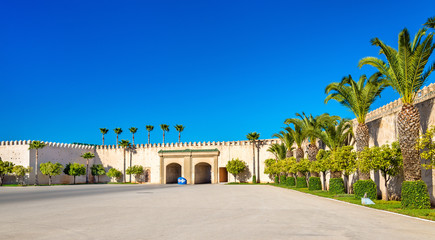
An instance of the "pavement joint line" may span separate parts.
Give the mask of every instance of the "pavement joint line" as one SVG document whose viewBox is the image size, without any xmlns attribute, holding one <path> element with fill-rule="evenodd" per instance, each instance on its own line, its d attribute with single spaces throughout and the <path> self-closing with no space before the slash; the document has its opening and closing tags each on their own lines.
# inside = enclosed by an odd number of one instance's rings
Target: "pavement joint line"
<svg viewBox="0 0 435 240">
<path fill-rule="evenodd" d="M 287 189 L 292 191 L 301 193 L 306 195 L 313 196 L 318 198 L 325 199 L 337 202 L 344 203 L 349 205 L 356 206 L 361 208 L 368 209 L 380 212 L 388 213 L 391 214 L 405 217 L 409 218 L 426 222 L 435 223 L 435 221 L 434 221 L 427 219 L 420 218 L 407 215 L 389 211 L 378 209 L 373 208 L 347 202 L 338 200 L 336 199 L 318 196 L 316 195 L 303 192 L 287 188 L 281 188 L 283 189 Z M 277 186 L 273 186 L 271 187 L 275 187 Z M 277 187 L 280 188 L 282 187 Z"/>
</svg>

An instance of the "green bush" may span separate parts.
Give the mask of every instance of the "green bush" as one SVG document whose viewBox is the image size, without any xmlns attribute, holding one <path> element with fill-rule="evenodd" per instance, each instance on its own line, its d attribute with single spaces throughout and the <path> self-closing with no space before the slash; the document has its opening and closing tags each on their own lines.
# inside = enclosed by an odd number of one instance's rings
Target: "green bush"
<svg viewBox="0 0 435 240">
<path fill-rule="evenodd" d="M 286 178 L 287 178 L 285 175 L 281 175 L 280 178 L 280 184 L 285 184 L 286 182 Z"/>
<path fill-rule="evenodd" d="M 371 180 L 359 180 L 355 182 L 353 186 L 354 192 L 354 196 L 359 199 L 363 197 L 364 197 L 365 193 L 367 193 L 367 197 L 373 200 L 377 198 L 377 187 L 374 181 L 370 179 Z"/>
<path fill-rule="evenodd" d="M 286 185 L 289 186 L 295 186 L 295 178 L 293 177 L 287 177 L 286 180 Z"/>
<path fill-rule="evenodd" d="M 299 188 L 306 188 L 307 186 L 306 178 L 304 177 L 297 177 L 296 183 L 296 187 Z"/>
<path fill-rule="evenodd" d="M 278 184 L 279 182 L 279 176 L 275 176 L 274 181 L 275 184 Z"/>
<path fill-rule="evenodd" d="M 309 180 L 308 189 L 311 190 L 322 190 L 321 180 L 320 177 L 310 177 Z"/>
<path fill-rule="evenodd" d="M 417 181 L 404 181 L 402 184 L 402 197 L 401 201 L 402 207 L 406 208 L 419 209 L 426 209 L 430 208 L 430 200 L 426 184 L 421 180 Z"/>
<path fill-rule="evenodd" d="M 256 176 L 257 175 L 253 175 L 252 182 L 254 184 L 256 184 L 257 183 Z"/>
<path fill-rule="evenodd" d="M 329 179 L 329 192 L 335 194 L 341 194 L 345 193 L 344 182 L 342 178 L 333 178 Z"/>
</svg>

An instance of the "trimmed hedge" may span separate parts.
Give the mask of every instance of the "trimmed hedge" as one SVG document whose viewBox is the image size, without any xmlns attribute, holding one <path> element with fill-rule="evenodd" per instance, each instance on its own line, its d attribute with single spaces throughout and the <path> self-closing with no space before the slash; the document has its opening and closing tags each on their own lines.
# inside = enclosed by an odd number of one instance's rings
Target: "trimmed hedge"
<svg viewBox="0 0 435 240">
<path fill-rule="evenodd" d="M 295 186 L 296 185 L 295 180 L 295 178 L 293 177 L 287 177 L 286 180 L 286 185 L 289 186 Z"/>
<path fill-rule="evenodd" d="M 281 175 L 280 178 L 280 184 L 285 184 L 286 182 L 286 176 L 285 175 Z"/>
<path fill-rule="evenodd" d="M 364 197 L 365 193 L 367 193 L 367 197 L 373 200 L 376 199 L 377 199 L 377 187 L 374 181 L 370 179 L 371 180 L 359 180 L 355 182 L 353 186 L 355 199 L 356 198 L 359 198 L 357 199 Z"/>
<path fill-rule="evenodd" d="M 296 182 L 296 187 L 299 188 L 306 188 L 307 186 L 306 178 L 304 177 L 297 177 Z"/>
<path fill-rule="evenodd" d="M 256 179 L 256 175 L 253 175 L 252 182 L 254 184 L 256 184 L 257 183 Z"/>
<path fill-rule="evenodd" d="M 308 190 L 322 190 L 321 180 L 320 177 L 310 177 L 309 179 Z"/>
<path fill-rule="evenodd" d="M 279 184 L 279 176 L 275 176 L 274 181 L 275 184 Z"/>
<path fill-rule="evenodd" d="M 345 193 L 344 182 L 342 178 L 333 178 L 329 179 L 329 192 L 335 194 L 341 194 Z"/>
<path fill-rule="evenodd" d="M 417 181 L 404 181 L 402 184 L 401 201 L 402 207 L 406 208 L 419 209 L 427 209 L 431 206 L 427 188 L 426 184 L 421 180 Z"/>
</svg>

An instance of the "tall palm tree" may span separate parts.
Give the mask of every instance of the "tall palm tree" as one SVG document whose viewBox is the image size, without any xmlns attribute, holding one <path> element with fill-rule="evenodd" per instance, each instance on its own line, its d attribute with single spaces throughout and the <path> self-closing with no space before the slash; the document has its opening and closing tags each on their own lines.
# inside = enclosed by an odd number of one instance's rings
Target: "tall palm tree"
<svg viewBox="0 0 435 240">
<path fill-rule="evenodd" d="M 302 121 L 302 130 L 305 134 L 309 142 L 307 152 L 308 157 L 307 155 L 308 160 L 312 161 L 316 161 L 316 157 L 319 150 L 317 146 L 317 139 L 319 136 L 322 130 L 321 123 L 325 121 L 326 120 L 333 119 L 337 119 L 338 121 L 339 116 L 331 116 L 327 113 L 314 117 L 310 114 L 308 117 L 303 111 L 302 115 L 296 112 L 296 116 L 299 117 Z"/>
<path fill-rule="evenodd" d="M 387 83 L 382 77 L 382 73 L 377 72 L 367 79 L 366 75 L 362 75 L 357 82 L 352 79 L 351 75 L 345 77 L 339 82 L 334 82 L 328 85 L 325 89 L 325 93 L 328 94 L 325 100 L 325 104 L 331 99 L 335 100 L 353 112 L 358 122 L 358 124 L 355 130 L 356 150 L 361 152 L 365 147 L 369 147 L 369 129 L 365 122 L 366 116 L 368 113 L 372 104 L 380 95 Z"/>
<path fill-rule="evenodd" d="M 295 141 L 293 137 L 293 135 L 288 132 L 282 131 L 278 132 L 280 133 L 276 133 L 272 135 L 272 137 L 276 137 L 280 139 L 283 144 L 285 145 L 286 149 L 286 158 L 292 157 L 293 156 L 293 152 L 292 152 L 294 148 L 293 145 Z"/>
<path fill-rule="evenodd" d="M 148 132 L 148 144 L 150 144 L 150 133 L 154 128 L 154 126 L 150 125 L 146 125 L 146 129 Z"/>
<path fill-rule="evenodd" d="M 267 151 L 272 153 L 275 157 L 277 161 L 282 160 L 283 160 L 287 157 L 287 153 L 288 149 L 284 142 L 280 144 L 274 143 L 276 144 L 272 144 L 267 150 Z"/>
<path fill-rule="evenodd" d="M 88 185 L 89 181 L 88 176 L 89 163 L 89 159 L 95 158 L 95 155 L 93 153 L 89 152 L 85 153 L 80 156 L 85 159 L 86 159 L 86 182 Z"/>
<path fill-rule="evenodd" d="M 36 150 L 35 167 L 34 166 L 35 172 L 35 185 L 39 185 L 38 176 L 38 150 L 43 148 L 47 145 L 44 142 L 40 141 L 32 141 L 29 146 L 29 151 L 30 149 L 34 149 Z"/>
<path fill-rule="evenodd" d="M 417 93 L 425 83 L 429 76 L 435 68 L 435 63 L 430 64 L 428 69 L 424 69 L 435 47 L 433 43 L 433 33 L 427 34 L 425 28 L 419 30 L 412 41 L 407 29 L 406 28 L 399 33 L 398 51 L 387 45 L 377 38 L 371 40 L 371 44 L 381 48 L 380 53 L 385 55 L 387 62 L 375 57 L 367 57 L 360 60 L 359 66 L 368 65 L 375 67 L 378 71 L 384 75 L 389 85 L 400 94 L 403 106 L 397 117 L 397 121 L 400 147 L 403 157 L 404 177 L 406 181 L 410 181 L 421 180 L 421 170 L 419 152 L 415 147 L 419 136 L 420 120 L 420 114 L 418 110 L 414 105 Z"/>
<path fill-rule="evenodd" d="M 337 120 L 333 118 L 329 118 L 321 122 L 323 130 L 319 136 L 319 137 L 326 145 L 331 151 L 336 151 L 340 147 L 350 145 L 352 145 L 353 129 L 351 120 L 347 119 L 341 119 Z"/>
<path fill-rule="evenodd" d="M 118 139 L 119 135 L 123 132 L 121 128 L 115 128 L 114 131 L 116 135 L 116 145 L 117 147 L 119 142 Z"/>
<path fill-rule="evenodd" d="M 302 144 L 306 138 L 306 134 L 303 130 L 303 124 L 302 120 L 295 118 L 288 118 L 290 119 L 286 119 L 284 123 L 288 125 L 293 124 L 294 129 L 289 126 L 284 129 L 289 132 L 292 136 L 297 146 L 295 156 L 298 163 L 304 156 L 304 152 L 302 148 Z"/>
<path fill-rule="evenodd" d="M 246 135 L 246 137 L 247 139 L 252 142 L 253 150 L 253 178 L 256 174 L 255 159 L 255 149 L 256 141 L 259 139 L 260 135 L 259 133 L 255 132 L 251 132 Z"/>
<path fill-rule="evenodd" d="M 119 143 L 119 144 L 123 149 L 124 162 L 123 169 L 123 183 L 127 182 L 126 181 L 125 172 L 126 174 L 126 149 L 130 147 L 131 145 L 129 141 L 127 140 L 121 140 Z"/>
<path fill-rule="evenodd" d="M 102 144 L 104 147 L 105 143 L 105 134 L 107 134 L 109 130 L 110 129 L 104 128 L 100 128 L 100 132 L 102 133 Z"/>
<path fill-rule="evenodd" d="M 165 132 L 169 132 L 169 125 L 165 124 L 160 124 L 160 126 L 163 132 L 163 145 L 165 145 Z"/>
<path fill-rule="evenodd" d="M 431 19 L 430 17 L 424 25 L 430 28 L 431 28 L 435 29 L 435 17 L 431 17 Z"/>
<path fill-rule="evenodd" d="M 175 125 L 176 132 L 177 130 L 179 134 L 178 138 L 178 142 L 180 143 L 181 137 L 181 133 L 184 129 L 185 127 L 182 125 Z"/>
<path fill-rule="evenodd" d="M 129 130 L 132 134 L 132 143 L 134 146 L 134 135 L 137 131 L 139 129 L 135 127 L 131 127 L 130 129 L 129 127 Z"/>
<path fill-rule="evenodd" d="M 325 93 L 329 95 L 325 98 L 325 103 L 332 99 L 338 102 L 353 112 L 358 122 L 354 133 L 356 144 L 356 152 L 363 151 L 365 147 L 369 147 L 369 129 L 365 121 L 370 108 L 373 103 L 380 95 L 386 86 L 386 82 L 381 73 L 377 72 L 367 79 L 366 75 L 362 75 L 357 82 L 353 80 L 351 75 L 345 77 L 339 82 L 334 82 L 328 85 L 325 89 Z M 358 173 L 361 179 L 369 179 L 369 174 Z"/>
</svg>

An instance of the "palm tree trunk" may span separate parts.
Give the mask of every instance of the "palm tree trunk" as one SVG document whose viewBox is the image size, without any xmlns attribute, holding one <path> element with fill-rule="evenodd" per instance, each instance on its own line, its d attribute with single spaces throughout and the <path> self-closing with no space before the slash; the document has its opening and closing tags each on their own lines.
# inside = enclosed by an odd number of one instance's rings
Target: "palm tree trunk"
<svg viewBox="0 0 435 240">
<path fill-rule="evenodd" d="M 419 112 L 417 108 L 411 104 L 404 104 L 401 110 L 398 114 L 397 118 L 399 137 L 399 141 L 402 154 L 403 158 L 403 163 L 404 175 L 405 181 L 414 181 L 421 180 L 421 166 L 420 161 L 419 150 L 415 147 L 417 143 L 419 135 L 420 123 L 420 116 Z"/>
<path fill-rule="evenodd" d="M 254 170 L 256 170 L 255 167 L 255 143 L 253 140 L 252 145 L 253 143 L 253 175 L 256 175 L 256 171 Z"/>
<path fill-rule="evenodd" d="M 163 131 L 163 145 L 165 145 L 165 131 Z"/>
<path fill-rule="evenodd" d="M 132 151 L 128 151 L 130 152 L 130 169 L 132 166 Z M 132 179 L 132 175 L 131 172 L 129 176 L 130 180 L 129 178 L 131 184 Z"/>
<path fill-rule="evenodd" d="M 359 123 L 356 128 L 355 131 L 356 151 L 358 152 L 363 151 L 365 147 L 369 147 L 369 130 L 368 126 L 364 123 Z M 363 180 L 367 180 L 370 179 L 370 173 L 362 173 L 362 172 L 358 170 L 358 175 L 359 179 Z"/>
<path fill-rule="evenodd" d="M 35 166 L 35 185 L 39 185 L 38 176 L 38 149 L 36 149 L 36 153 Z"/>
<path fill-rule="evenodd" d="M 150 144 L 150 131 L 148 131 L 148 144 Z"/>
<path fill-rule="evenodd" d="M 89 159 L 87 159 L 86 168 L 86 184 L 90 183 L 87 181 L 89 180 L 88 177 L 88 171 Z"/>
<path fill-rule="evenodd" d="M 134 134 L 132 134 L 132 141 L 133 147 L 135 145 L 134 142 Z"/>
<path fill-rule="evenodd" d="M 181 132 L 179 132 L 178 141 L 180 144 L 181 136 Z"/>
<path fill-rule="evenodd" d="M 103 133 L 102 138 L 102 144 L 104 147 L 105 143 L 105 138 Z"/>
<path fill-rule="evenodd" d="M 117 133 L 116 140 L 116 147 L 118 147 L 118 135 Z"/>
<path fill-rule="evenodd" d="M 52 182 L 51 175 L 48 175 L 49 179 L 49 186 L 51 186 Z"/>
<path fill-rule="evenodd" d="M 286 158 L 289 158 L 293 156 L 293 152 L 291 150 L 287 150 L 286 154 Z"/>
<path fill-rule="evenodd" d="M 300 147 L 299 146 L 296 150 L 296 161 L 299 162 L 301 158 L 305 157 L 304 156 L 304 153 L 302 148 Z"/>
<path fill-rule="evenodd" d="M 308 147 L 308 150 L 307 155 L 309 161 L 312 162 L 317 160 L 316 157 L 319 150 L 315 143 L 310 143 Z M 310 172 L 310 175 L 314 177 L 318 177 L 319 175 L 319 173 L 317 172 Z"/>
</svg>

